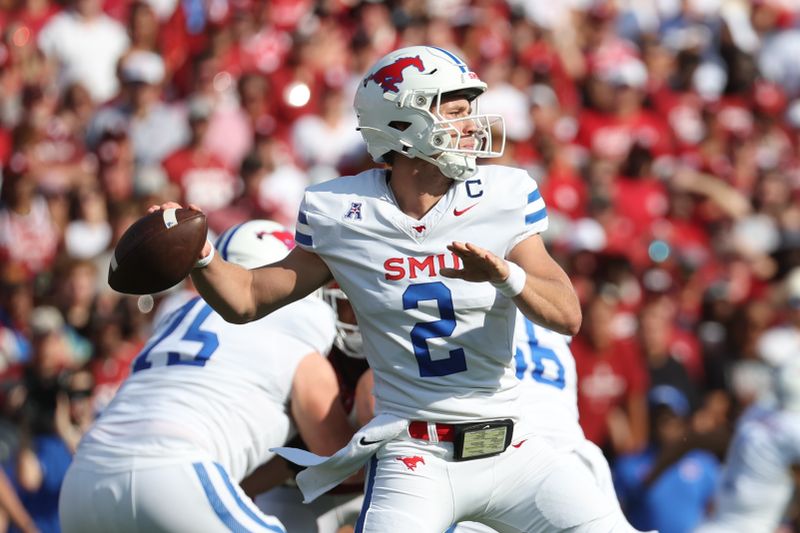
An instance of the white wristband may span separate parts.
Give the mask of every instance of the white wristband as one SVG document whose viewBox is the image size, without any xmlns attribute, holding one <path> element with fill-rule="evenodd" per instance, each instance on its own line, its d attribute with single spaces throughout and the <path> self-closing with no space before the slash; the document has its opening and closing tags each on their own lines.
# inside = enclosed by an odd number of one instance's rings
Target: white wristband
<svg viewBox="0 0 800 533">
<path fill-rule="evenodd" d="M 509 268 L 509 275 L 504 281 L 498 282 L 491 282 L 494 287 L 502 294 L 509 298 L 517 297 L 523 290 L 525 286 L 527 278 L 527 274 L 520 266 L 515 263 L 510 261 L 506 261 Z"/>
<path fill-rule="evenodd" d="M 211 241 L 207 241 L 210 246 L 210 253 L 201 259 L 196 262 L 194 268 L 205 268 L 213 259 L 215 255 L 215 247 Z"/>
</svg>

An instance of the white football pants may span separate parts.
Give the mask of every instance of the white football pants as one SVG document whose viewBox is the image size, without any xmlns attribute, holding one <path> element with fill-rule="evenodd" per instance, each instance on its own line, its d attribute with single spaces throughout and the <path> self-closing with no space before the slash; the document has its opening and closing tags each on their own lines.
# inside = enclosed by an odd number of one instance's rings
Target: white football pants
<svg viewBox="0 0 800 533">
<path fill-rule="evenodd" d="M 565 451 L 575 455 L 591 473 L 596 485 L 605 496 L 614 506 L 616 516 L 598 523 L 591 529 L 587 529 L 589 525 L 584 526 L 580 531 L 604 531 L 603 527 L 608 527 L 607 531 L 627 531 L 632 533 L 638 531 L 628 524 L 620 507 L 613 485 L 611 473 L 607 461 L 598 447 L 588 439 L 582 439 L 575 446 L 572 451 Z M 477 522 L 461 522 L 449 530 L 448 533 L 496 533 L 493 528 Z"/>
<path fill-rule="evenodd" d="M 133 469 L 121 472 L 105 472 L 74 462 L 67 472 L 60 494 L 59 509 L 61 528 L 64 533 L 89 533 L 180 532 L 205 533 L 254 532 L 287 533 L 279 519 L 263 515 L 219 464 L 207 461 Z"/>
<path fill-rule="evenodd" d="M 488 458 L 457 462 L 452 460 L 452 443 L 434 443 L 400 438 L 388 443 L 373 457 L 368 466 L 364 503 L 355 533 L 442 533 L 455 523 L 463 521 L 478 521 L 501 533 L 536 533 L 541 532 L 610 533 L 634 531 L 618 510 L 619 505 L 600 489 L 586 464 L 575 453 L 557 452 L 541 437 L 527 435 L 514 438 L 510 447 L 502 454 Z"/>
</svg>

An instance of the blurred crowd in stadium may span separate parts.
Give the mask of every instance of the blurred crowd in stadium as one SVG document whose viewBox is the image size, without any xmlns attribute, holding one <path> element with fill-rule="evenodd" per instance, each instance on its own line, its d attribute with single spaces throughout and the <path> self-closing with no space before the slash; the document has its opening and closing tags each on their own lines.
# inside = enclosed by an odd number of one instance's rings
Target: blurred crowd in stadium
<svg viewBox="0 0 800 533">
<path fill-rule="evenodd" d="M 270 218 L 293 228 L 304 186 L 372 166 L 352 113 L 352 96 L 363 72 L 378 58 L 395 47 L 426 43 L 459 52 L 490 86 L 479 102 L 482 111 L 504 114 L 507 127 L 506 163 L 525 168 L 538 182 L 548 206 L 550 250 L 571 276 L 584 307 L 584 326 L 572 344 L 579 375 L 579 407 L 583 429 L 609 456 L 626 513 L 659 517 L 665 531 L 690 531 L 707 507 L 723 455 L 693 451 L 649 478 L 660 451 L 693 435 L 726 434 L 745 407 L 769 390 L 769 368 L 789 350 L 800 350 L 800 60 L 800 2 L 789 0 L 398 0 L 383 2 L 351 0 L 0 0 L 0 409 L 0 458 L 26 509 L 43 532 L 57 530 L 57 487 L 80 435 L 113 396 L 150 331 L 155 301 L 116 294 L 105 283 L 110 254 L 121 233 L 152 204 L 170 200 L 194 203 L 206 211 L 213 233 L 250 218 Z M 786 518 L 784 532 L 800 531 L 794 506 Z"/>
</svg>

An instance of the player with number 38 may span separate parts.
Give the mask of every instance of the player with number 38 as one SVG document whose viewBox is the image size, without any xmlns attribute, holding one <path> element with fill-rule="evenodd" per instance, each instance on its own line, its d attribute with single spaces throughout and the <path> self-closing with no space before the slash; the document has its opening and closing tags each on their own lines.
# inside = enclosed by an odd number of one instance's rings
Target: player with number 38
<svg viewBox="0 0 800 533">
<path fill-rule="evenodd" d="M 535 183 L 524 170 L 498 165 L 477 166 L 477 158 L 495 158 L 503 154 L 505 137 L 502 117 L 479 113 L 478 98 L 488 87 L 459 57 L 438 47 L 418 46 L 395 50 L 378 61 L 360 82 L 354 99 L 359 128 L 375 161 L 388 165 L 308 187 L 299 212 L 295 237 L 297 247 L 282 261 L 249 271 L 219 259 L 208 244 L 191 277 L 206 301 L 228 320 L 242 323 L 254 320 L 308 294 L 334 279 L 350 299 L 362 333 L 364 350 L 375 377 L 376 417 L 354 435 L 348 446 L 328 458 L 289 448 L 277 451 L 286 458 L 310 467 L 296 477 L 307 501 L 314 499 L 366 464 L 365 500 L 356 530 L 374 533 L 401 532 L 440 533 L 459 520 L 476 520 L 501 531 L 631 531 L 615 507 L 596 487 L 587 469 L 574 456 L 558 452 L 534 432 L 519 397 L 512 340 L 517 309 L 536 322 L 562 334 L 575 335 L 581 324 L 580 304 L 566 274 L 549 255 L 540 235 L 548 226 L 545 204 Z"/>
</svg>

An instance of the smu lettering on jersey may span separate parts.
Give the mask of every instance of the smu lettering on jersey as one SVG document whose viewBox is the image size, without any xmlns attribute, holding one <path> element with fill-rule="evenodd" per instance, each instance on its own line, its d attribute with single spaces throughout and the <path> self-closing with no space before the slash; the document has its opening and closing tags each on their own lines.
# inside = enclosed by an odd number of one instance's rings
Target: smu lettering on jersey
<svg viewBox="0 0 800 533">
<path fill-rule="evenodd" d="M 520 402 L 537 434 L 553 439 L 567 447 L 584 440 L 584 435 L 580 426 L 577 404 L 577 376 L 575 362 L 568 344 L 571 338 L 534 323 L 518 311 L 516 320 L 515 339 L 515 356 L 516 376 L 522 382 Z"/>
<path fill-rule="evenodd" d="M 273 455 L 268 448 L 283 445 L 293 431 L 286 408 L 295 371 L 301 359 L 312 352 L 327 353 L 335 335 L 334 314 L 326 303 L 312 296 L 289 305 L 257 321 L 242 325 L 229 324 L 200 298 L 194 298 L 162 319 L 148 343 L 132 364 L 132 373 L 82 441 L 78 451 L 79 458 L 110 468 L 129 467 L 133 460 L 139 465 L 147 463 L 210 459 L 222 465 L 234 480 L 239 480 Z"/>
<path fill-rule="evenodd" d="M 720 484 L 716 496 L 716 510 L 713 522 L 719 524 L 730 524 L 730 531 L 774 531 L 779 524 L 793 491 L 794 483 L 791 472 L 791 465 L 800 464 L 800 413 L 757 407 L 746 411 L 737 428 L 726 459 Z"/>
<path fill-rule="evenodd" d="M 442 267 L 460 267 L 460 260 L 446 248 L 453 241 L 470 241 L 503 258 L 520 241 L 547 228 L 546 210 L 536 184 L 523 170 L 500 166 L 481 166 L 474 179 L 454 183 L 446 194 L 420 221 L 401 212 L 388 184 L 386 170 L 376 169 L 318 184 L 308 188 L 298 218 L 296 244 L 321 256 L 354 306 L 370 365 L 374 369 L 377 410 L 405 417 L 454 422 L 482 418 L 516 416 L 512 405 L 518 394 L 512 353 L 512 339 L 516 308 L 511 300 L 500 295 L 491 284 L 444 278 L 438 274 Z"/>
</svg>

